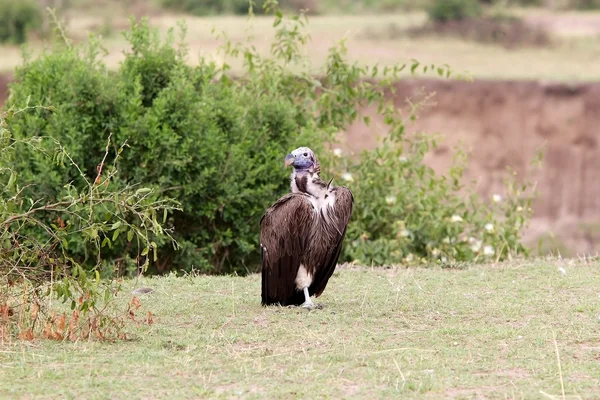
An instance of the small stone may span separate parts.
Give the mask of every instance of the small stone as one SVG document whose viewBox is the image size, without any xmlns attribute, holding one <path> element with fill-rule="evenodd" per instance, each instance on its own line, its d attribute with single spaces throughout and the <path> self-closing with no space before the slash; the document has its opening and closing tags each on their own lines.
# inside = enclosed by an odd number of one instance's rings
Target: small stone
<svg viewBox="0 0 600 400">
<path fill-rule="evenodd" d="M 151 288 L 138 288 L 134 290 L 133 289 L 132 294 L 148 294 L 153 292 L 153 289 Z"/>
</svg>

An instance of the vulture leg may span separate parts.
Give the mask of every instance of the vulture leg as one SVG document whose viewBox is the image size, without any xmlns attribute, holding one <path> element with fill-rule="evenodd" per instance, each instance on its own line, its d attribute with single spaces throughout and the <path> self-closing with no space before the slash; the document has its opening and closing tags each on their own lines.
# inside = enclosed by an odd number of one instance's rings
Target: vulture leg
<svg viewBox="0 0 600 400">
<path fill-rule="evenodd" d="M 315 304 L 312 301 L 309 294 L 308 287 L 304 287 L 303 290 L 305 298 L 305 302 L 301 305 L 301 307 L 306 308 L 310 310 L 312 310 L 316 308 Z"/>
</svg>

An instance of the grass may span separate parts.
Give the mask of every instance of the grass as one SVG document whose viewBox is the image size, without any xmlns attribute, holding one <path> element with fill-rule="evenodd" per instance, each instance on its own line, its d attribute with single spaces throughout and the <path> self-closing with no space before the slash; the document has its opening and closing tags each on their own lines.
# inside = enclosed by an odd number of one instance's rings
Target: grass
<svg viewBox="0 0 600 400">
<path fill-rule="evenodd" d="M 403 35 L 382 39 L 390 30 L 395 32 L 424 23 L 427 17 L 421 12 L 409 12 L 401 14 L 346 16 L 329 15 L 309 17 L 309 30 L 313 39 L 306 47 L 316 73 L 322 65 L 331 45 L 346 37 L 350 60 L 372 64 L 376 62 L 385 65 L 406 62 L 413 58 L 425 63 L 448 64 L 457 72 L 471 74 L 474 78 L 487 79 L 534 79 L 564 81 L 597 81 L 600 77 L 600 45 L 597 26 L 591 23 L 600 20 L 600 13 L 579 13 L 553 14 L 530 11 L 521 13 L 539 23 L 550 27 L 560 40 L 553 48 L 525 48 L 509 50 L 500 46 L 483 44 L 443 37 L 435 37 L 412 39 Z M 195 64 L 201 56 L 223 61 L 217 49 L 222 42 L 215 39 L 212 30 L 225 31 L 233 41 L 243 41 L 248 33 L 253 33 L 255 37 L 253 43 L 259 51 L 266 53 L 273 38 L 272 18 L 257 16 L 250 23 L 246 17 L 224 16 L 197 18 L 163 14 L 149 17 L 150 21 L 164 33 L 180 20 L 185 20 L 188 28 L 187 43 L 190 49 L 189 62 Z M 112 33 L 104 41 L 108 54 L 105 61 L 113 68 L 122 60 L 126 43 L 118 33 L 129 26 L 124 16 L 86 15 L 70 15 L 69 29 L 70 35 L 81 40 L 91 31 L 102 29 L 108 19 L 112 24 Z M 3 55 L 0 62 L 0 71 L 9 71 L 22 62 L 17 48 L 3 46 L 0 51 Z M 590 29 L 579 32 L 577 27 L 585 23 Z M 241 65 L 233 63 L 233 72 L 238 72 Z M 33 45 L 35 51 L 40 51 L 41 45 Z"/>
<path fill-rule="evenodd" d="M 338 269 L 319 302 L 326 308 L 309 312 L 303 309 L 263 308 L 259 305 L 260 277 L 160 277 L 129 281 L 120 301 L 130 300 L 129 290 L 144 285 L 155 289 L 154 293 L 141 296 L 142 313 L 152 310 L 155 323 L 133 331 L 136 340 L 111 344 L 89 341 L 66 343 L 44 341 L 14 342 L 0 350 L 0 398 L 203 398 L 487 398 L 491 399 L 520 398 L 600 398 L 600 261 L 535 261 L 513 262 L 487 266 L 470 266 L 459 270 L 345 267 Z"/>
</svg>

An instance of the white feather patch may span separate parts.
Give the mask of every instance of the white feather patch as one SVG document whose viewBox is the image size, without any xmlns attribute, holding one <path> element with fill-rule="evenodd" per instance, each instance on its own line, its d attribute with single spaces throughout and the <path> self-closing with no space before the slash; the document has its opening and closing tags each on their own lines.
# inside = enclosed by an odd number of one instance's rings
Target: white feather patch
<svg viewBox="0 0 600 400">
<path fill-rule="evenodd" d="M 312 282 L 313 278 L 311 274 L 310 275 L 302 263 L 299 268 L 295 282 L 298 290 L 302 290 L 310 286 Z"/>
<path fill-rule="evenodd" d="M 315 210 L 318 211 L 322 210 L 326 211 L 329 206 L 333 209 L 335 202 L 335 194 L 329 190 L 325 189 L 318 185 L 313 182 L 313 178 L 309 178 L 307 182 L 307 192 L 312 196 L 309 199 Z"/>
</svg>

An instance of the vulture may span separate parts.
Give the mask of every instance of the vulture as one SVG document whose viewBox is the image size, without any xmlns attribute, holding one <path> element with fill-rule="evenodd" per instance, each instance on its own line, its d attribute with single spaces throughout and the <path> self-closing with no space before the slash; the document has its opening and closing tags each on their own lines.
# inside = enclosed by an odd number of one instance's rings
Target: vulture
<svg viewBox="0 0 600 400">
<path fill-rule="evenodd" d="M 285 157 L 284 167 L 293 166 L 291 177 L 291 192 L 278 199 L 265 213 L 260 220 L 260 243 L 262 259 L 261 287 L 262 305 L 301 306 L 308 309 L 316 308 L 310 297 L 321 295 L 334 271 L 339 257 L 348 224 L 351 217 L 354 199 L 350 190 L 343 186 L 332 186 L 333 177 L 329 182 L 321 181 L 319 163 L 311 148 L 299 147 Z"/>
</svg>

